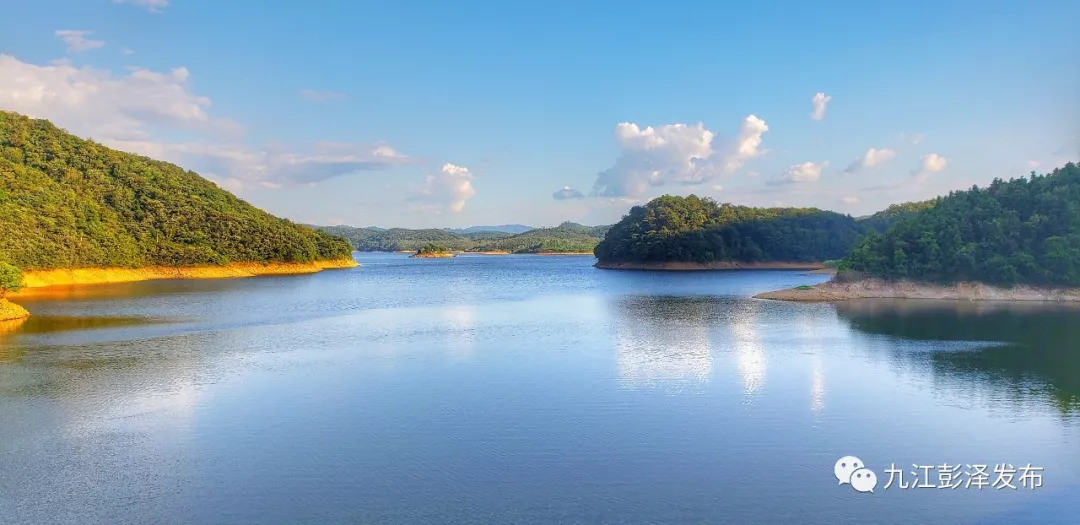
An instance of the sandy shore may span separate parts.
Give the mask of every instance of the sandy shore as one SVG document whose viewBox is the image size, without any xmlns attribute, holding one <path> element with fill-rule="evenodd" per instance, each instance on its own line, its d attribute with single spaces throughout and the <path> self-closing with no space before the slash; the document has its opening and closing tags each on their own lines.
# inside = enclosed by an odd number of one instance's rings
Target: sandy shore
<svg viewBox="0 0 1080 525">
<path fill-rule="evenodd" d="M 1080 289 L 1054 289 L 1019 286 L 1011 288 L 1004 288 L 978 283 L 961 283 L 946 286 L 906 281 L 891 282 L 875 279 L 868 279 L 843 283 L 832 281 L 811 287 L 802 287 L 759 294 L 755 298 L 791 301 L 812 302 L 826 302 L 873 298 L 961 300 L 968 301 L 1032 301 L 1055 302 L 1080 302 Z"/>
<path fill-rule="evenodd" d="M 431 253 L 423 254 L 418 253 L 409 257 L 412 258 L 451 258 L 457 255 L 453 253 Z"/>
<path fill-rule="evenodd" d="M 117 283 L 165 279 L 206 279 L 250 277 L 264 275 L 284 275 L 314 273 L 326 269 L 358 267 L 354 259 L 345 259 L 304 263 L 271 263 L 239 262 L 221 266 L 183 267 L 172 267 L 156 266 L 137 268 L 89 268 L 38 270 L 23 272 L 23 290 L 11 296 L 21 296 L 33 294 L 34 289 L 56 286 L 62 286 Z"/>
<path fill-rule="evenodd" d="M 808 262 L 747 262 L 725 261 L 716 261 L 708 263 L 682 262 L 597 262 L 595 267 L 605 269 L 640 270 L 679 271 L 719 270 L 819 270 L 824 268 L 822 263 Z"/>
</svg>

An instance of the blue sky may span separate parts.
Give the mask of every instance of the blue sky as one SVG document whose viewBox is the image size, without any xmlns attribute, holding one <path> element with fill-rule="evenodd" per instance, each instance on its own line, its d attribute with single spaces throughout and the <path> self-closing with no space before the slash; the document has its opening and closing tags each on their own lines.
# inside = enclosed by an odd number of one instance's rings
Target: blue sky
<svg viewBox="0 0 1080 525">
<path fill-rule="evenodd" d="M 901 2 L 871 6 L 862 2 L 668 2 L 286 2 L 163 0 L 43 0 L 6 6 L 0 22 L 0 107 L 43 118 L 111 146 L 169 160 L 196 171 L 268 211 L 303 222 L 416 227 L 445 227 L 505 223 L 552 225 L 567 219 L 591 224 L 614 222 L 633 205 L 665 193 L 707 195 L 722 201 L 761 206 L 815 206 L 860 216 L 897 203 L 1045 169 L 1080 158 L 1080 48 L 1065 21 L 1080 18 L 1078 2 Z"/>
</svg>

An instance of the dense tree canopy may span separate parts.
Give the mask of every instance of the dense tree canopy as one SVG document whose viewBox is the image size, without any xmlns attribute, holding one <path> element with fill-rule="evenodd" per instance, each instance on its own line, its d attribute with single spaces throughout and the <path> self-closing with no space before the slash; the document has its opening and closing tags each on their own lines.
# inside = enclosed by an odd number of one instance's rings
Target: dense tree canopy
<svg viewBox="0 0 1080 525">
<path fill-rule="evenodd" d="M 568 222 L 553 228 L 537 228 L 518 234 L 490 231 L 480 231 L 465 233 L 456 233 L 446 229 L 358 228 L 343 226 L 320 227 L 324 231 L 347 238 L 358 251 L 414 251 L 429 243 L 435 243 L 456 251 L 507 251 L 513 253 L 591 252 L 607 230 L 608 226 L 586 226 Z"/>
<path fill-rule="evenodd" d="M 0 299 L 4 298 L 7 292 L 16 292 L 20 290 L 22 283 L 22 275 L 19 268 L 9 263 L 0 261 Z"/>
<path fill-rule="evenodd" d="M 0 258 L 24 269 L 42 269 L 66 267 L 135 267 L 147 265 L 179 266 L 228 263 L 233 261 L 296 262 L 348 257 L 351 250 L 346 241 L 270 215 L 228 193 L 195 173 L 171 164 L 113 150 L 74 136 L 43 120 L 33 120 L 14 113 L 0 111 Z"/>
<path fill-rule="evenodd" d="M 976 281 L 1006 285 L 1019 284 L 1080 286 L 1080 168 L 1071 163 L 1047 175 L 1038 175 L 1006 181 L 997 179 L 988 187 L 955 192 L 937 200 L 934 205 L 893 225 L 883 234 L 871 234 L 840 265 L 841 272 L 850 275 L 868 275 L 894 279 L 904 278 L 936 282 Z"/>
<path fill-rule="evenodd" d="M 710 198 L 662 196 L 642 206 L 636 206 L 613 227 L 594 251 L 601 262 L 658 262 L 673 261 L 706 262 L 727 260 L 753 262 L 779 261 L 790 262 L 824 261 L 843 257 L 861 234 L 860 226 L 850 216 L 814 209 L 778 208 L 763 209 L 717 203 Z"/>
</svg>

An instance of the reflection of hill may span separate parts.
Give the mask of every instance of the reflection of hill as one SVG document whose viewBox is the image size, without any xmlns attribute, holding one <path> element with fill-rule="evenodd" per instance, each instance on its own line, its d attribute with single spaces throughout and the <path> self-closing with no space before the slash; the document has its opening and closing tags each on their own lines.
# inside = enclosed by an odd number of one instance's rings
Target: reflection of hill
<svg viewBox="0 0 1080 525">
<path fill-rule="evenodd" d="M 661 382 L 706 382 L 712 370 L 708 332 L 710 313 L 716 311 L 715 299 L 682 297 L 624 297 L 614 301 L 612 310 L 615 315 L 615 331 L 618 350 L 618 370 L 620 378 L 626 383 L 640 385 Z"/>
<path fill-rule="evenodd" d="M 987 383 L 988 387 L 1008 388 L 1008 399 L 1020 402 L 1036 399 L 1050 401 L 1063 411 L 1080 410 L 1080 319 L 1080 308 L 1046 304 L 980 304 L 928 301 L 849 301 L 837 306 L 839 315 L 848 320 L 855 329 L 868 333 L 918 340 L 957 341 L 991 341 L 1005 344 L 974 351 L 934 352 L 928 356 L 935 373 L 950 378 Z"/>
</svg>

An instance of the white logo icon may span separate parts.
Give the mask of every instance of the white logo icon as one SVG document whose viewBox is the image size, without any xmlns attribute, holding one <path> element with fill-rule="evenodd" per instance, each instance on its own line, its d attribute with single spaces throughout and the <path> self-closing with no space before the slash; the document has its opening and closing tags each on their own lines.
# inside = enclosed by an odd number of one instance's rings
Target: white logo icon
<svg viewBox="0 0 1080 525">
<path fill-rule="evenodd" d="M 836 461 L 834 468 L 834 475 L 838 480 L 840 485 L 847 483 L 851 485 L 858 492 L 872 492 L 877 483 L 876 473 L 865 467 L 865 463 L 857 457 L 853 456 L 845 456 Z"/>
</svg>

